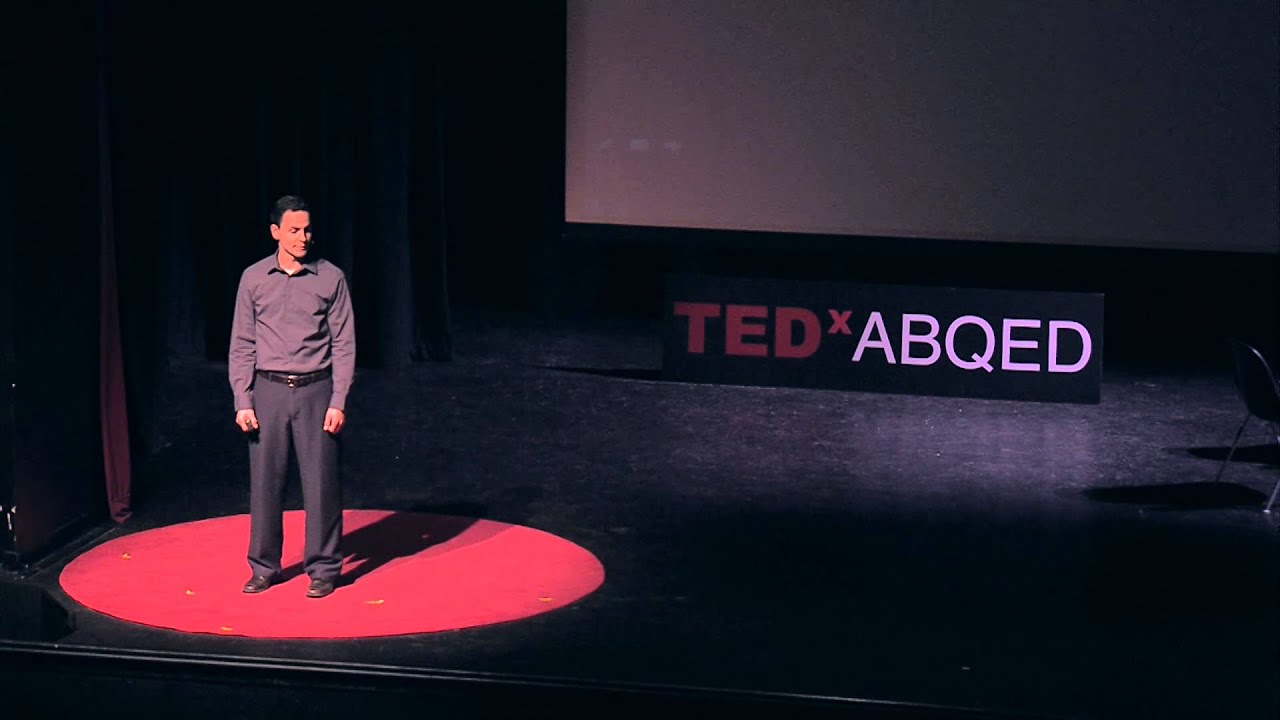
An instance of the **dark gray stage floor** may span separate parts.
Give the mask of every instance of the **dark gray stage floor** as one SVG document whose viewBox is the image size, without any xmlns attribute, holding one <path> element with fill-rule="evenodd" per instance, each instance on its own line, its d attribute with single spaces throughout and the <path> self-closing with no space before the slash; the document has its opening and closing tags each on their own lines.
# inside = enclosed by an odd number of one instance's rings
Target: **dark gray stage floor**
<svg viewBox="0 0 1280 720">
<path fill-rule="evenodd" d="M 1228 717 L 1272 720 L 1279 715 L 1277 525 L 1259 509 L 1280 473 L 1280 461 L 1257 426 L 1221 486 L 1210 484 L 1244 411 L 1227 375 L 1108 370 L 1101 405 L 1080 406 L 802 390 L 688 385 L 657 381 L 661 347 L 654 328 L 623 321 L 578 327 L 477 313 L 457 321 L 455 360 L 398 371 L 361 371 L 349 410 L 345 483 L 348 506 L 467 513 L 555 532 L 595 552 L 607 570 L 605 586 L 573 607 L 524 621 L 458 632 L 360 641 L 261 641 L 181 634 L 134 626 L 77 609 L 71 645 L 310 659 L 638 683 L 777 691 L 1011 710 L 1060 717 Z M 178 364 L 165 379 L 161 449 L 145 466 L 133 521 L 112 534 L 247 510 L 247 460 L 231 414 L 222 365 Z M 32 578 L 53 590 L 59 564 Z"/>
</svg>

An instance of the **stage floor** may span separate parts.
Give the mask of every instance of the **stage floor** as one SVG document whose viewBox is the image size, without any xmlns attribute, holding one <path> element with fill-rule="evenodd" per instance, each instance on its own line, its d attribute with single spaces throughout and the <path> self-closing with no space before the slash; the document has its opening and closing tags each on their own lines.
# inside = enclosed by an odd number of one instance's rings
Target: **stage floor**
<svg viewBox="0 0 1280 720">
<path fill-rule="evenodd" d="M 806 390 L 692 385 L 658 381 L 661 348 L 655 326 L 627 321 L 567 323 L 471 312 L 456 320 L 454 361 L 395 370 L 361 370 L 350 401 L 344 460 L 346 505 L 484 518 L 550 532 L 588 549 L 604 565 L 604 585 L 572 605 L 521 620 L 457 631 L 357 640 L 267 640 L 182 633 L 130 624 L 77 607 L 57 586 L 64 558 L 30 577 L 74 611 L 76 629 L 61 645 L 331 662 L 623 683 L 765 691 L 994 709 L 1057 717 L 1277 717 L 1280 533 L 1260 508 L 1280 471 L 1260 425 L 1254 426 L 1220 486 L 1211 483 L 1244 412 L 1227 373 L 1107 368 L 1101 405 L 1065 405 Z M 156 454 L 142 464 L 133 520 L 97 541 L 166 525 L 247 512 L 247 456 L 232 417 L 224 365 L 175 362 L 163 379 Z M 295 483 L 288 507 L 301 507 Z"/>
</svg>

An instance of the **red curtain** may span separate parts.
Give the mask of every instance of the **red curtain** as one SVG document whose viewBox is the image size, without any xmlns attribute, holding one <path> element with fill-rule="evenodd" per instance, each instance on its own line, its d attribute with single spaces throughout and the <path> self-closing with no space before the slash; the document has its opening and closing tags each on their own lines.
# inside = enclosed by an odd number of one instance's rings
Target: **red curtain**
<svg viewBox="0 0 1280 720">
<path fill-rule="evenodd" d="M 100 418 L 107 501 L 112 519 L 121 524 L 130 516 L 131 460 L 125 380 L 121 336 L 112 207 L 113 203 L 111 178 L 105 61 L 104 2 L 99 1 L 97 8 L 97 84 L 100 233 L 100 294 L 99 353 L 100 363 L 99 384 Z"/>
</svg>

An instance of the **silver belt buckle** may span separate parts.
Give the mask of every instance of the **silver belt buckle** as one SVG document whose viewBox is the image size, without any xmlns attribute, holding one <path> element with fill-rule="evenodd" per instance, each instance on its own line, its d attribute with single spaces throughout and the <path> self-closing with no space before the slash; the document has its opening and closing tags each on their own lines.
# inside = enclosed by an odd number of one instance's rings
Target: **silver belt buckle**
<svg viewBox="0 0 1280 720">
<path fill-rule="evenodd" d="M 295 375 L 287 375 L 285 379 L 287 387 L 291 389 L 295 389 L 299 380 L 299 376 Z"/>
</svg>

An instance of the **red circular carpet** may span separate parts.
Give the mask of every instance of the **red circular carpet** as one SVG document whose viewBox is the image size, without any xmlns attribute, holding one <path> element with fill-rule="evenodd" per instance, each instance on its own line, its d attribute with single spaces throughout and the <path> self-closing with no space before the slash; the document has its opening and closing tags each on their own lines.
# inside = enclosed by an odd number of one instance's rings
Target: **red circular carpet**
<svg viewBox="0 0 1280 720">
<path fill-rule="evenodd" d="M 239 590 L 251 573 L 245 559 L 249 529 L 248 515 L 215 518 L 154 529 L 115 539 L 89 550 L 65 566 L 59 582 L 70 597 L 89 608 L 128 621 L 181 631 L 268 638 L 349 638 L 423 633 L 470 627 L 520 619 L 567 605 L 596 590 L 604 581 L 603 565 L 583 547 L 536 529 L 475 518 L 377 510 L 349 510 L 344 513 L 344 572 L 336 592 L 322 600 L 305 598 L 308 579 L 301 568 L 304 514 L 300 511 L 285 512 L 284 581 L 260 594 L 248 596 Z"/>
</svg>

